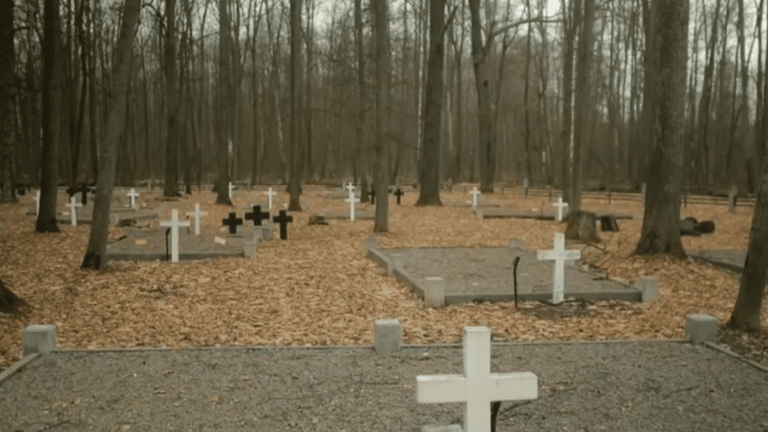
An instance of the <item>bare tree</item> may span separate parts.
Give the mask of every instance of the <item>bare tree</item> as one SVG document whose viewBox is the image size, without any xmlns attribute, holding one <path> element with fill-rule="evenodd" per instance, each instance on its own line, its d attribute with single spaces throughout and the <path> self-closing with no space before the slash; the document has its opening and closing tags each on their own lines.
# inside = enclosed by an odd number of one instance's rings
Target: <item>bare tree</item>
<svg viewBox="0 0 768 432">
<path fill-rule="evenodd" d="M 141 0 L 126 0 L 124 5 L 122 22 L 115 53 L 115 62 L 113 63 L 111 91 L 108 96 L 109 110 L 107 121 L 106 140 L 101 144 L 99 156 L 100 174 L 97 184 L 92 223 L 87 250 L 81 267 L 99 270 L 105 268 L 107 264 L 105 257 L 107 249 L 107 243 L 110 214 L 115 175 L 116 155 L 117 143 L 124 127 L 127 91 L 131 69 L 130 65 L 131 61 L 134 37 L 140 11 Z"/>
<path fill-rule="evenodd" d="M 430 0 L 429 54 L 427 74 L 422 141 L 420 193 L 416 206 L 441 205 L 439 193 L 440 156 L 441 147 L 440 143 L 444 84 L 444 39 L 445 17 L 445 0 Z"/>
<path fill-rule="evenodd" d="M 45 0 L 44 13 L 44 32 L 43 53 L 44 61 L 43 84 L 43 143 L 41 167 L 42 171 L 40 208 L 36 226 L 36 232 L 59 232 L 56 216 L 56 211 L 58 188 L 59 147 L 61 100 L 61 55 L 59 2 L 55 0 Z"/>
<path fill-rule="evenodd" d="M 0 202 L 17 202 L 13 181 L 13 170 L 16 153 L 16 138 L 14 134 L 15 102 L 15 58 L 14 35 L 14 0 L 0 0 Z"/>
<path fill-rule="evenodd" d="M 231 68 L 232 57 L 231 52 L 231 33 L 229 12 L 228 7 L 231 3 L 226 0 L 219 0 L 219 78 L 217 122 L 216 128 L 218 145 L 217 146 L 218 186 L 216 204 L 233 205 L 228 193 L 228 184 L 230 180 L 229 171 L 229 144 L 232 132 L 231 123 L 233 94 Z"/>
<path fill-rule="evenodd" d="M 290 84 L 291 106 L 291 124 L 290 181 L 289 189 L 290 195 L 288 211 L 301 211 L 300 197 L 303 165 L 301 160 L 302 140 L 302 122 L 303 100 L 302 96 L 303 88 L 302 43 L 302 0 L 291 0 L 290 5 L 291 29 Z"/>
<path fill-rule="evenodd" d="M 376 66 L 375 79 L 375 150 L 376 156 L 374 164 L 374 187 L 376 194 L 380 199 L 376 201 L 376 211 L 374 225 L 374 232 L 388 232 L 389 210 L 388 190 L 389 186 L 389 154 L 387 141 L 389 99 L 390 47 L 388 24 L 389 14 L 388 0 L 373 0 L 375 45 L 375 62 Z"/>
<path fill-rule="evenodd" d="M 650 68 L 644 72 L 651 77 L 651 87 L 645 95 L 652 97 L 648 104 L 650 117 L 648 135 L 651 139 L 649 169 L 653 169 L 654 175 L 649 177 L 646 202 L 641 236 L 635 251 L 636 254 L 669 254 L 681 256 L 686 255 L 680 239 L 679 220 L 680 212 L 682 152 L 682 140 L 684 128 L 688 25 L 690 0 L 653 0 L 650 12 L 653 37 L 653 44 L 646 46 L 646 56 L 651 55 Z"/>
<path fill-rule="evenodd" d="M 166 110 L 167 132 L 165 159 L 164 197 L 171 197 L 180 196 L 178 189 L 178 162 L 179 124 L 178 119 L 179 103 L 177 75 L 176 48 L 176 0 L 165 0 L 165 44 L 164 49 L 166 96 Z"/>
</svg>

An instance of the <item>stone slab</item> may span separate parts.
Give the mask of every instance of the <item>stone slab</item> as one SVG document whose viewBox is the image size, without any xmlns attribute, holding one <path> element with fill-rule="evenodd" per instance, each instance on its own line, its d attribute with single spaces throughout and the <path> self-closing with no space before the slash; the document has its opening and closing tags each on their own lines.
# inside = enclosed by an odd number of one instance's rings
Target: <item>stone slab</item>
<svg viewBox="0 0 768 432">
<path fill-rule="evenodd" d="M 747 250 L 710 250 L 693 252 L 689 253 L 689 256 L 698 261 L 705 262 L 729 270 L 739 274 L 743 272 L 745 262 L 747 254 Z"/>
<path fill-rule="evenodd" d="M 549 210 L 538 212 L 527 212 L 504 208 L 483 208 L 483 219 L 508 218 L 530 219 L 543 220 L 556 220 L 556 211 Z M 617 219 L 628 220 L 633 219 L 633 215 L 623 214 L 619 214 L 612 212 L 594 212 L 599 220 L 602 216 L 611 215 Z"/>
<path fill-rule="evenodd" d="M 330 209 L 326 210 L 322 210 L 316 213 L 315 216 L 321 217 L 327 221 L 332 220 L 350 220 L 350 212 L 348 207 L 347 209 L 343 210 Z M 369 210 L 359 209 L 356 205 L 355 212 L 355 220 L 373 220 L 375 217 L 375 210 Z"/>
<path fill-rule="evenodd" d="M 244 257 L 246 245 L 255 241 L 251 236 L 228 236 L 224 234 L 208 234 L 204 233 L 198 236 L 186 233 L 186 230 L 180 230 L 179 247 L 179 260 L 201 260 L 222 257 Z M 107 259 L 111 260 L 144 261 L 166 260 L 165 238 L 164 231 L 150 230 L 138 230 L 139 233 L 124 239 L 108 246 Z M 215 241 L 216 237 L 227 240 L 223 246 Z"/>
</svg>

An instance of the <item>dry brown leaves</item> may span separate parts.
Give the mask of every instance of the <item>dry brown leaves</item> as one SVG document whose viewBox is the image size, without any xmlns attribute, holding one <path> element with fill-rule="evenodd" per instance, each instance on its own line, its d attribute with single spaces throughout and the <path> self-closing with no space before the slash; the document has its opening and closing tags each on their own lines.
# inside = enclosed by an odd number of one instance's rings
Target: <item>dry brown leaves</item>
<svg viewBox="0 0 768 432">
<path fill-rule="evenodd" d="M 425 308 L 404 285 L 391 278 L 363 255 L 363 240 L 372 233 L 373 221 L 333 221 L 327 226 L 308 226 L 308 215 L 325 208 L 344 208 L 343 202 L 326 200 L 319 192 L 304 195 L 311 211 L 294 214 L 287 242 L 276 240 L 260 244 L 256 259 L 222 259 L 173 265 L 165 262 L 115 263 L 109 271 L 97 272 L 78 269 L 87 244 L 88 226 L 61 226 L 62 234 L 35 234 L 32 219 L 21 215 L 22 207 L 32 208 L 32 197 L 22 197 L 22 204 L 0 206 L 0 279 L 34 308 L 28 317 L 0 317 L 0 367 L 6 367 L 19 358 L 21 329 L 28 324 L 56 323 L 59 347 L 75 348 L 154 346 L 274 345 L 346 345 L 371 344 L 374 319 L 400 318 L 406 343 L 459 342 L 464 325 L 488 325 L 498 340 L 591 340 L 683 337 L 685 314 L 709 313 L 726 322 L 736 296 L 739 281 L 735 275 L 703 264 L 662 257 L 632 257 L 641 226 L 640 202 L 613 203 L 586 201 L 585 208 L 635 214 L 638 220 L 620 221 L 621 233 L 601 233 L 605 251 L 583 245 L 569 245 L 583 250 L 584 262 L 620 279 L 632 281 L 643 275 L 657 275 L 661 281 L 661 300 L 650 307 L 613 301 L 584 306 L 590 313 L 565 313 L 554 319 L 543 318 L 546 307 L 529 303 L 519 311 L 511 304 L 468 304 L 436 309 Z M 381 247 L 503 247 L 509 238 L 522 238 L 525 249 L 551 248 L 554 232 L 564 230 L 564 225 L 549 221 L 511 219 L 477 220 L 468 207 L 414 208 L 417 194 L 409 190 L 401 206 L 391 205 L 390 233 L 377 236 Z M 687 250 L 746 247 L 752 210 L 741 208 L 735 216 L 718 206 L 694 206 L 684 209 L 683 215 L 717 221 L 717 232 L 710 236 L 684 239 Z M 208 213 L 203 226 L 214 230 L 233 208 L 213 205 L 214 195 L 205 192 L 173 203 L 149 198 L 148 207 L 160 208 L 166 219 L 172 206 L 188 212 L 198 201 Z M 537 211 L 552 204 L 545 199 L 496 194 L 483 199 L 517 209 Z M 768 342 L 761 335 L 735 335 L 741 351 L 768 364 Z M 265 199 L 261 190 L 236 197 L 237 209 Z M 442 193 L 443 202 L 469 202 L 467 193 Z M 276 201 L 281 208 L 288 198 L 282 191 Z M 764 308 L 764 326 L 768 329 L 768 308 Z"/>
</svg>

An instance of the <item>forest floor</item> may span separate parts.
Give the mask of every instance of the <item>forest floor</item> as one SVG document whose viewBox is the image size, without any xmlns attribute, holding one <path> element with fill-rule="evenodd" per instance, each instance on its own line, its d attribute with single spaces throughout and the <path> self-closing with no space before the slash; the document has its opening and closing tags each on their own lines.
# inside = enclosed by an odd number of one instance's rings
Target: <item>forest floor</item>
<svg viewBox="0 0 768 432">
<path fill-rule="evenodd" d="M 427 308 L 402 284 L 364 256 L 363 240 L 373 232 L 373 221 L 333 221 L 328 225 L 308 225 L 309 216 L 325 208 L 345 208 L 343 201 L 326 199 L 322 192 L 307 192 L 303 198 L 309 210 L 294 214 L 287 242 L 277 239 L 259 244 L 257 258 L 221 259 L 173 264 L 165 262 L 115 262 L 103 272 L 79 269 L 88 242 L 89 226 L 61 226 L 61 234 L 41 234 L 34 232 L 34 218 L 22 215 L 22 208 L 35 208 L 31 196 L 21 197 L 21 203 L 0 205 L 0 279 L 32 307 L 23 317 L 0 316 L 0 370 L 19 360 L 21 329 L 29 324 L 56 324 L 59 348 L 166 347 L 237 345 L 371 345 L 374 319 L 400 318 L 405 343 L 460 343 L 465 325 L 485 325 L 493 330 L 494 340 L 523 341 L 684 338 L 685 315 L 692 313 L 712 314 L 721 321 L 720 344 L 768 366 L 768 334 L 741 334 L 721 328 L 730 315 L 738 291 L 739 277 L 730 272 L 688 259 L 632 256 L 642 225 L 641 202 L 585 200 L 584 209 L 634 214 L 635 220 L 620 220 L 620 233 L 600 233 L 602 243 L 597 247 L 571 242 L 568 247 L 582 249 L 582 263 L 613 277 L 630 283 L 647 274 L 660 278 L 660 301 L 649 305 L 610 301 L 589 305 L 590 314 L 558 313 L 556 320 L 516 309 L 512 303 L 461 304 L 440 309 Z M 513 219 L 478 220 L 468 207 L 414 207 L 418 194 L 408 190 L 400 207 L 390 198 L 390 233 L 377 235 L 380 247 L 505 247 L 509 238 L 521 238 L 526 250 L 551 249 L 554 232 L 564 231 L 566 225 L 552 221 Z M 681 215 L 716 221 L 715 234 L 683 238 L 686 251 L 747 248 L 752 209 L 742 207 L 732 215 L 726 206 L 689 205 Z M 215 206 L 213 193 L 197 193 L 174 202 L 142 196 L 145 208 L 159 208 L 165 220 L 173 207 L 189 212 L 197 201 L 209 214 L 202 222 L 207 229 L 217 229 L 231 207 Z M 547 198 L 499 194 L 482 196 L 484 201 L 523 211 L 538 211 L 553 208 Z M 254 191 L 234 197 L 237 209 L 265 199 L 262 191 Z M 468 202 L 471 196 L 461 192 L 441 193 L 443 204 Z M 275 200 L 280 209 L 288 199 L 282 191 Z M 768 307 L 763 307 L 763 327 L 768 329 Z M 113 240 L 123 235 L 117 227 L 109 234 Z M 526 308 L 554 308 L 543 304 L 525 304 Z"/>
</svg>

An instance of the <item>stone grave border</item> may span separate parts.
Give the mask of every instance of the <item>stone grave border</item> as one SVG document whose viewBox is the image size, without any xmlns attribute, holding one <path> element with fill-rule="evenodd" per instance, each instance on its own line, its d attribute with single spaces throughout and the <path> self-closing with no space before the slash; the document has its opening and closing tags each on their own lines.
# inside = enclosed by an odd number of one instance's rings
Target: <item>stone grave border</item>
<svg viewBox="0 0 768 432">
<path fill-rule="evenodd" d="M 418 296 L 424 299 L 429 299 L 429 306 L 446 306 L 454 304 L 477 302 L 509 302 L 514 301 L 514 294 L 510 293 L 454 294 L 443 294 L 443 301 L 436 300 L 432 290 L 440 290 L 440 282 L 435 280 L 420 280 L 412 275 L 405 269 L 401 257 L 395 257 L 391 259 L 381 252 L 374 237 L 368 237 L 365 242 L 365 254 L 378 265 L 387 270 L 387 274 L 394 277 L 402 282 Z M 576 298 L 590 301 L 611 300 L 651 303 L 658 299 L 659 283 L 658 279 L 654 277 L 642 277 L 634 290 L 624 291 L 582 292 L 566 292 L 566 298 Z M 526 293 L 518 294 L 518 300 L 546 302 L 551 300 L 552 292 L 544 293 Z M 590 275 L 632 288 L 629 284 L 609 278 L 570 264 L 569 267 Z M 513 239 L 510 243 L 514 243 L 516 239 Z M 444 280 L 442 286 L 444 292 Z"/>
<path fill-rule="evenodd" d="M 557 217 L 557 213 L 543 210 L 536 212 L 532 212 L 520 211 L 498 207 L 494 208 L 490 206 L 479 206 L 471 209 L 475 214 L 477 219 L 481 220 L 488 219 L 532 219 L 539 220 L 556 221 Z M 632 215 L 607 212 L 595 212 L 597 221 L 604 216 L 612 216 L 619 220 L 630 220 L 634 219 Z"/>
<path fill-rule="evenodd" d="M 699 253 L 706 252 L 718 252 L 718 250 L 712 250 L 708 251 L 702 251 L 692 252 L 688 254 L 690 258 L 697 262 L 706 264 L 724 269 L 735 273 L 738 275 L 742 274 L 744 269 L 743 264 L 739 265 L 713 257 L 699 255 Z M 743 251 L 740 249 L 731 249 L 734 251 Z M 727 251 L 724 249 L 719 251 Z"/>
</svg>

